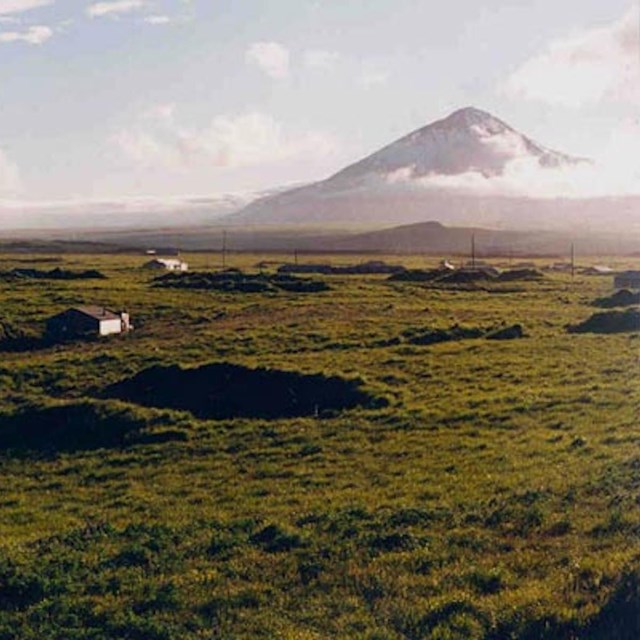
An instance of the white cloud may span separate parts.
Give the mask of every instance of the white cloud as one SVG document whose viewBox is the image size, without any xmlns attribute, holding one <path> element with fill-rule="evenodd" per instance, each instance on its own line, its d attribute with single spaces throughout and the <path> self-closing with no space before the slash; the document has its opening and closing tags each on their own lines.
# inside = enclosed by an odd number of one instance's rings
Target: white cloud
<svg viewBox="0 0 640 640">
<path fill-rule="evenodd" d="M 115 0 L 111 1 L 94 3 L 87 8 L 87 14 L 91 17 L 118 16 L 119 15 L 133 12 L 144 8 L 146 4 L 145 0 Z"/>
<path fill-rule="evenodd" d="M 358 80 L 361 85 L 366 88 L 370 88 L 387 84 L 389 77 L 388 72 L 378 69 L 370 68 L 372 69 L 365 69 L 361 74 Z"/>
<path fill-rule="evenodd" d="M 4 43 L 23 42 L 32 45 L 41 45 L 52 37 L 54 32 L 50 27 L 39 25 L 41 26 L 33 26 L 29 27 L 23 31 L 18 31 L 0 32 L 0 43 Z"/>
<path fill-rule="evenodd" d="M 171 23 L 172 21 L 171 17 L 167 15 L 151 15 L 144 18 L 144 22 L 151 25 L 166 25 Z"/>
<path fill-rule="evenodd" d="M 139 129 L 133 130 L 122 130 L 113 136 L 113 140 L 124 154 L 128 158 L 136 165 L 143 168 L 163 167 L 177 169 L 184 165 L 184 161 L 177 146 L 169 142 L 159 139 L 152 133 Z"/>
<path fill-rule="evenodd" d="M 605 26 L 578 31 L 560 40 L 550 43 L 546 50 L 525 63 L 510 76 L 503 88 L 509 96 L 534 100 L 574 107 L 605 102 L 640 103 L 640 11 L 637 6 L 631 9 L 620 19 Z"/>
<path fill-rule="evenodd" d="M 0 196 L 13 196 L 17 194 L 21 191 L 21 183 L 19 171 L 16 165 L 10 161 L 0 148 Z"/>
<path fill-rule="evenodd" d="M 176 108 L 174 103 L 156 104 L 143 112 L 142 117 L 147 120 L 163 123 L 172 123 Z"/>
<path fill-rule="evenodd" d="M 53 4 L 53 0 L 0 0 L 0 15 L 19 13 L 46 6 Z"/>
<path fill-rule="evenodd" d="M 290 53 L 288 49 L 282 45 L 276 42 L 256 42 L 249 46 L 245 54 L 245 59 L 247 63 L 256 65 L 271 78 L 278 79 L 288 78 L 290 66 Z"/>
<path fill-rule="evenodd" d="M 332 69 L 340 59 L 340 54 L 334 51 L 320 50 L 308 50 L 304 52 L 303 58 L 305 67 L 312 69 Z"/>
<path fill-rule="evenodd" d="M 256 112 L 237 115 L 221 115 L 214 117 L 205 128 L 187 128 L 177 124 L 172 107 L 165 105 L 146 111 L 136 125 L 118 132 L 112 139 L 123 153 L 138 166 L 149 168 L 158 167 L 181 171 L 199 167 L 235 168 L 262 166 L 268 166 L 296 159 L 315 159 L 328 156 L 336 152 L 337 144 L 333 137 L 324 133 L 312 131 L 290 132 L 270 116 Z"/>
</svg>

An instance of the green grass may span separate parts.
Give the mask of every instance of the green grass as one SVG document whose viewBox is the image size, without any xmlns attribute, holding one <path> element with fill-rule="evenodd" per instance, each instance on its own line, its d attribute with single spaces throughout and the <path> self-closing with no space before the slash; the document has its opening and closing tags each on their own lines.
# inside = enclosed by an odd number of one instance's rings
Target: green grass
<svg viewBox="0 0 640 640">
<path fill-rule="evenodd" d="M 145 258 L 130 256 L 65 256 L 60 268 L 101 270 L 107 281 L 0 283 L 0 320 L 36 333 L 46 318 L 72 304 L 93 303 L 130 310 L 136 329 L 131 335 L 0 355 L 0 640 L 256 638 L 376 640 L 546 638 L 636 638 L 640 627 L 640 509 L 639 340 L 636 334 L 569 334 L 565 328 L 592 315 L 591 301 L 611 293 L 611 278 L 551 275 L 541 281 L 452 288 L 389 281 L 379 276 L 313 276 L 330 284 L 331 291 L 312 293 L 250 293 L 152 288 L 151 275 L 136 268 Z M 152 365 L 198 366 L 212 361 L 363 379 L 363 388 L 390 401 L 388 407 L 285 420 L 199 420 L 186 412 L 144 408 L 120 402 L 94 400 L 103 388 Z M 521 323 L 527 337 L 517 340 L 464 339 L 425 346 L 397 338 L 457 325 L 483 329 Z M 262 256 L 232 256 L 232 266 L 250 269 Z M 196 270 L 208 267 L 206 255 L 187 257 Z M 429 265 L 417 255 L 404 262 L 415 268 Z M 64 429 L 56 429 L 53 416 L 64 415 Z"/>
</svg>

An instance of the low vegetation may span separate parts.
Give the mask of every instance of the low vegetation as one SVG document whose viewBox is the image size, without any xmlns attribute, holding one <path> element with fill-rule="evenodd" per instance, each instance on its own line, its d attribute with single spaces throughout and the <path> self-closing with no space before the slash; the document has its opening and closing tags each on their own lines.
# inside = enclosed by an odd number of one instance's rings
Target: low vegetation
<svg viewBox="0 0 640 640">
<path fill-rule="evenodd" d="M 566 331 L 593 313 L 592 300 L 612 295 L 612 279 L 553 273 L 511 285 L 497 282 L 441 287 L 374 274 L 313 276 L 331 292 L 303 296 L 280 289 L 239 296 L 236 289 L 161 286 L 139 267 L 145 256 L 57 255 L 62 270 L 98 270 L 108 278 L 73 281 L 25 278 L 0 282 L 4 340 L 38 333 L 48 317 L 71 305 L 94 304 L 130 310 L 135 330 L 129 335 L 2 351 L 0 367 L 0 640 L 181 640 L 226 639 L 449 640 L 632 640 L 638 636 L 640 601 L 639 423 L 638 338 L 636 331 L 597 334 Z M 201 283 L 229 277 L 207 271 L 207 255 L 189 255 Z M 264 255 L 231 256 L 232 264 L 247 273 Z M 437 265 L 417 256 L 405 259 L 410 270 L 430 271 Z M 5 267 L 28 266 L 28 255 L 2 256 Z M 357 257 L 326 256 L 322 262 L 357 264 Z M 614 261 L 615 269 L 637 268 L 637 259 Z M 615 311 L 631 323 L 637 310 Z M 265 269 L 264 279 L 272 286 L 276 274 Z M 286 257 L 268 256 L 277 265 Z"/>
</svg>

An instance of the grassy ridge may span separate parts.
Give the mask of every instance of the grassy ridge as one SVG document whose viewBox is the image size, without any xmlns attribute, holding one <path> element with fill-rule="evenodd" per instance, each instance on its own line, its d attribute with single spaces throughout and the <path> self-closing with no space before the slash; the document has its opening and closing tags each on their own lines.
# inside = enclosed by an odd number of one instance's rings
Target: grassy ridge
<svg viewBox="0 0 640 640">
<path fill-rule="evenodd" d="M 568 334 L 565 327 L 591 316 L 590 302 L 611 292 L 610 278 L 550 276 L 543 281 L 448 288 L 389 281 L 377 276 L 326 276 L 332 290 L 318 293 L 202 291 L 154 288 L 134 257 L 82 256 L 64 258 L 64 269 L 98 269 L 109 277 L 105 281 L 0 283 L 2 319 L 35 332 L 52 313 L 82 302 L 130 309 L 136 331 L 125 337 L 0 355 L 0 540 L 0 638 L 367 638 L 636 638 L 640 557 L 638 382 L 638 339 L 633 335 Z M 106 386 L 154 365 L 198 365 L 220 362 L 363 379 L 366 390 L 389 400 L 389 406 L 315 418 L 205 421 L 188 413 L 92 399 Z M 521 323 L 528 337 L 512 341 L 462 340 L 424 346 L 396 340 L 410 331 L 494 327 Z M 51 411 L 65 412 L 67 431 L 54 444 L 41 438 Z M 103 434 L 98 444 L 82 437 L 72 449 L 63 446 L 75 426 Z M 32 433 L 29 447 L 16 446 L 16 424 Z M 232 265 L 249 268 L 260 258 L 243 255 Z M 192 256 L 195 268 L 207 268 L 206 256 Z M 408 265 L 424 266 L 417 256 Z"/>
</svg>

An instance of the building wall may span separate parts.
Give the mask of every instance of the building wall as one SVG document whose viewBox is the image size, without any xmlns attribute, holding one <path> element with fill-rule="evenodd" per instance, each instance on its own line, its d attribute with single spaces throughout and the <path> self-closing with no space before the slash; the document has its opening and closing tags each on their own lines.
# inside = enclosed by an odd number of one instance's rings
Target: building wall
<svg viewBox="0 0 640 640">
<path fill-rule="evenodd" d="M 99 323 L 99 335 L 103 336 L 121 333 L 122 331 L 122 321 L 119 317 L 115 319 L 101 320 Z"/>
<path fill-rule="evenodd" d="M 129 329 L 128 313 L 126 318 L 114 318 L 96 319 L 72 309 L 52 318 L 47 321 L 47 333 L 58 338 L 68 338 L 94 335 L 104 336 L 121 333 Z"/>
<path fill-rule="evenodd" d="M 99 327 L 98 321 L 74 310 L 69 310 L 50 319 L 47 323 L 47 332 L 53 335 L 64 338 L 84 335 L 94 333 L 98 333 Z"/>
</svg>

